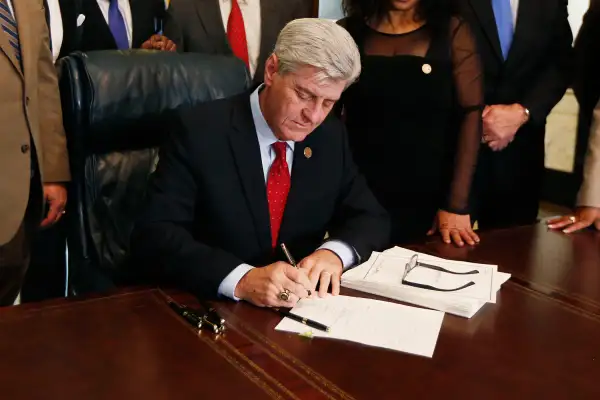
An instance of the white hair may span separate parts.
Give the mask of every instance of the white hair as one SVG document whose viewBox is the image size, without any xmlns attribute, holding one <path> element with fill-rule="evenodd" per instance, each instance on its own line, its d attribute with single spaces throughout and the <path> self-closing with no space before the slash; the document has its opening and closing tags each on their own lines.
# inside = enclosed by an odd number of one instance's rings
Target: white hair
<svg viewBox="0 0 600 400">
<path fill-rule="evenodd" d="M 311 66 L 319 70 L 318 80 L 346 81 L 346 88 L 356 80 L 361 70 L 360 54 L 357 45 L 347 30 L 331 20 L 315 18 L 303 18 L 291 21 L 281 30 L 276 43 L 274 53 L 277 57 L 279 64 L 278 72 L 282 74 L 293 72 L 303 66 Z"/>
</svg>

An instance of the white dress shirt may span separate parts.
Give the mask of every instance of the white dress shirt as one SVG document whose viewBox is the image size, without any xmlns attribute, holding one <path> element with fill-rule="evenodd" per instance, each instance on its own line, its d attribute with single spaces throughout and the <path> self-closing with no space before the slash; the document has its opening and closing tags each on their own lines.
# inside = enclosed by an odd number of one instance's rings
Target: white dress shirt
<svg viewBox="0 0 600 400">
<path fill-rule="evenodd" d="M 259 57 L 261 40 L 261 15 L 260 0 L 237 0 L 243 16 L 247 43 L 250 75 L 253 78 L 256 71 Z M 220 8 L 225 31 L 227 31 L 227 26 L 229 17 L 231 10 L 231 0 L 218 0 L 220 3 Z"/>
<path fill-rule="evenodd" d="M 517 22 L 518 11 L 519 5 L 519 0 L 510 0 L 511 10 L 512 10 L 513 22 L 513 30 L 516 26 Z"/>
<path fill-rule="evenodd" d="M 275 159 L 276 155 L 272 145 L 278 141 L 265 119 L 260 108 L 258 92 L 262 89 L 262 85 L 252 93 L 250 100 L 252 114 L 257 134 L 261 156 L 263 170 L 266 184 L 269 170 Z M 228 297 L 237 301 L 239 299 L 234 296 L 236 286 L 243 276 L 254 267 L 246 264 L 241 264 L 228 275 L 221 283 L 218 290 L 219 295 Z M 335 253 L 342 261 L 344 270 L 353 266 L 356 261 L 356 257 L 354 249 L 343 241 L 331 240 L 323 244 L 319 249 L 326 249 Z M 291 175 L 294 156 L 294 141 L 286 141 L 286 158 Z"/>
<path fill-rule="evenodd" d="M 14 19 L 15 17 L 15 15 L 11 0 L 7 0 L 7 3 L 13 17 Z"/>
<path fill-rule="evenodd" d="M 59 55 L 62 45 L 64 32 L 63 31 L 63 24 L 61 12 L 59 2 L 59 0 L 47 0 L 47 4 L 49 13 L 50 23 L 50 32 L 52 47 L 53 61 L 56 61 Z"/>
<path fill-rule="evenodd" d="M 126 27 L 126 31 L 130 49 L 132 45 L 132 18 L 131 9 L 130 5 L 129 0 L 118 0 L 118 6 L 124 19 Z M 109 0 L 96 0 L 101 11 L 107 24 L 108 24 L 108 17 L 110 2 Z"/>
</svg>

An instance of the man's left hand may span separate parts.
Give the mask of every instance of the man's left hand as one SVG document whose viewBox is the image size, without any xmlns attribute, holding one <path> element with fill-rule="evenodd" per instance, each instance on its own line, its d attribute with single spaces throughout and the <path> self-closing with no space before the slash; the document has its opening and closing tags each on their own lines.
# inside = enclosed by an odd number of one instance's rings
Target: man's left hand
<svg viewBox="0 0 600 400">
<path fill-rule="evenodd" d="M 43 185 L 44 200 L 48 205 L 48 214 L 41 223 L 41 227 L 44 228 L 51 226 L 59 221 L 63 214 L 66 206 L 67 198 L 67 192 L 64 185 L 55 183 L 48 183 Z"/>
<path fill-rule="evenodd" d="M 509 105 L 498 105 L 486 106 L 483 113 L 483 139 L 493 151 L 499 151 L 504 149 L 513 141 L 516 134 L 523 124 L 528 121 L 524 107 L 519 104 L 513 104 Z"/>
<path fill-rule="evenodd" d="M 319 296 L 323 297 L 327 294 L 330 283 L 333 295 L 339 295 L 340 289 L 341 276 L 343 271 L 343 264 L 339 257 L 330 250 L 320 249 L 302 260 L 298 265 L 299 268 L 306 270 L 312 285 L 311 289 L 314 293 L 319 282 Z"/>
<path fill-rule="evenodd" d="M 149 50 L 172 51 L 176 51 L 176 45 L 173 41 L 162 35 L 156 34 L 151 36 L 148 40 L 143 43 L 141 47 L 143 49 Z"/>
</svg>

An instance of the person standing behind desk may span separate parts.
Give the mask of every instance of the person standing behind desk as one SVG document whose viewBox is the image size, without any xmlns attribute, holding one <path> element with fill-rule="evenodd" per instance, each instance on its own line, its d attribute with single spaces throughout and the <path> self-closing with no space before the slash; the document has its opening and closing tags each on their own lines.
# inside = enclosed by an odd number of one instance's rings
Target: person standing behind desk
<svg viewBox="0 0 600 400">
<path fill-rule="evenodd" d="M 286 23 L 298 18 L 311 17 L 313 4 L 312 0 L 171 0 L 168 12 L 170 16 L 165 25 L 165 35 L 173 39 L 181 52 L 193 52 L 213 54 L 235 55 L 244 61 L 255 84 L 262 82 L 265 62 L 272 52 L 277 36 Z"/>
<path fill-rule="evenodd" d="M 588 150 L 585 158 L 583 183 L 578 194 L 577 207 L 574 214 L 553 219 L 547 222 L 550 229 L 562 229 L 564 233 L 571 233 L 588 227 L 593 224 L 596 229 L 600 229 L 600 100 L 597 104 L 593 114 L 593 120 L 590 132 Z"/>
<path fill-rule="evenodd" d="M 582 24 L 574 44 L 574 56 L 575 64 L 572 87 L 579 105 L 579 110 L 575 159 L 573 173 L 580 186 L 582 182 L 585 158 L 588 147 L 591 124 L 595 106 L 600 98 L 600 1 L 593 0 L 588 10 L 584 16 Z"/>
<path fill-rule="evenodd" d="M 392 216 L 392 243 L 404 243 L 422 239 L 438 230 L 446 243 L 461 245 L 479 243 L 479 237 L 473 232 L 469 215 L 469 194 L 481 137 L 481 114 L 483 107 L 482 76 L 474 39 L 467 24 L 455 15 L 450 1 L 426 0 L 344 0 L 344 6 L 348 17 L 338 22 L 349 30 L 361 50 L 363 67 L 360 79 L 345 92 L 341 101 L 354 157 L 378 199 Z"/>
<path fill-rule="evenodd" d="M 254 91 L 226 99 L 203 104 L 183 113 L 177 130 L 162 149 L 157 167 L 148 189 L 148 203 L 131 236 L 131 252 L 139 272 L 165 285 L 172 285 L 201 297 L 223 296 L 236 300 L 242 299 L 259 306 L 292 306 L 320 286 L 320 294 L 325 295 L 331 285 L 332 294 L 339 294 L 342 271 L 368 259 L 373 250 L 382 249 L 388 244 L 389 224 L 387 214 L 376 201 L 352 160 L 343 124 L 330 112 L 344 89 L 356 79 L 360 71 L 360 57 L 355 43 L 345 30 L 331 21 L 318 19 L 299 19 L 289 23 L 280 33 L 274 52 L 266 61 L 264 83 Z M 298 262 L 298 269 L 287 263 L 280 246 L 283 242 Z M 324 242 L 326 231 L 330 237 Z"/>
<path fill-rule="evenodd" d="M 47 227 L 59 221 L 63 215 L 67 195 L 64 183 L 70 180 L 69 167 L 56 73 L 49 46 L 49 38 L 42 0 L 0 0 L 0 102 L 0 172 L 0 192 L 3 196 L 0 200 L 0 306 L 12 305 L 19 292 L 28 265 L 30 241 L 38 226 Z"/>
<path fill-rule="evenodd" d="M 567 0 L 460 0 L 461 9 L 477 38 L 478 50 L 483 64 L 485 99 L 486 106 L 483 113 L 484 136 L 474 183 L 474 198 L 478 208 L 476 218 L 480 228 L 485 229 L 536 223 L 544 174 L 544 144 L 546 117 L 565 93 L 571 79 L 572 35 L 568 21 Z"/>
<path fill-rule="evenodd" d="M 82 0 L 82 13 L 75 22 L 78 26 L 81 21 L 82 33 L 79 50 L 84 52 L 98 50 L 121 50 L 142 48 L 158 50 L 175 51 L 177 45 L 166 36 L 160 33 L 165 22 L 166 14 L 164 0 Z"/>
</svg>

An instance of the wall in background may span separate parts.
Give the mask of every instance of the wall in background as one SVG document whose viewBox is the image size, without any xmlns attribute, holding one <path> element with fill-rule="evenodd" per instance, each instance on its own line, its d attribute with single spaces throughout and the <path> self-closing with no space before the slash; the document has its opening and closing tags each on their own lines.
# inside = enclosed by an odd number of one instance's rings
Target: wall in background
<svg viewBox="0 0 600 400">
<path fill-rule="evenodd" d="M 321 18 L 326 18 L 333 19 L 337 20 L 343 18 L 342 5 L 341 7 L 342 0 L 319 0 L 319 11 L 318 16 Z"/>
</svg>

